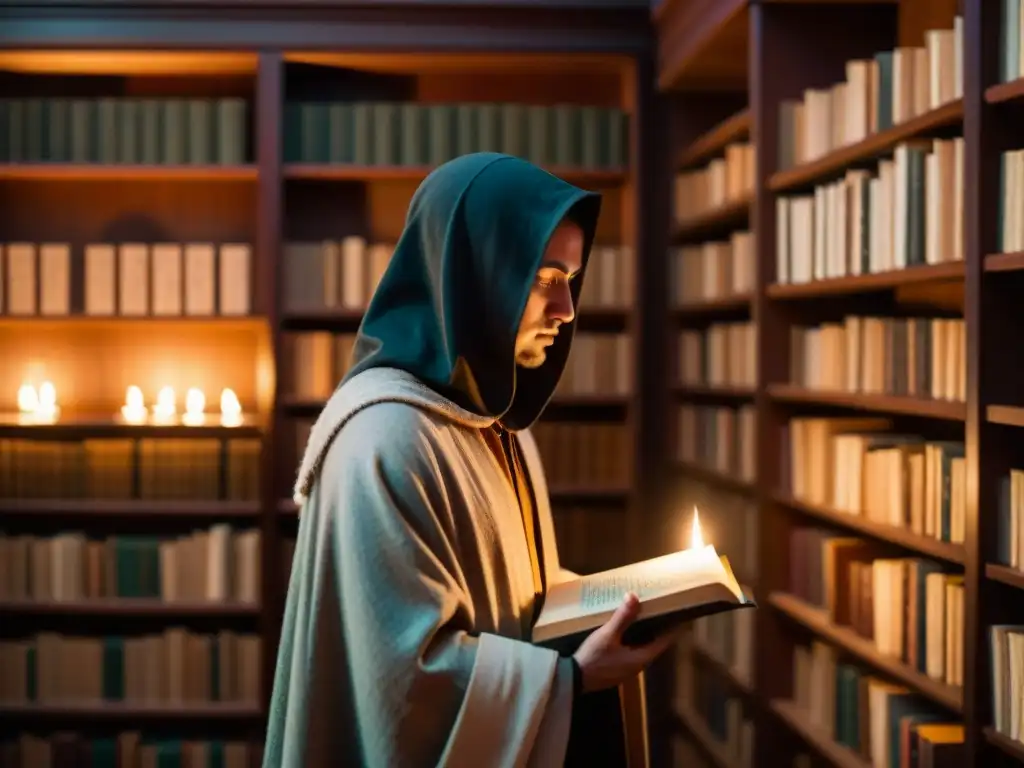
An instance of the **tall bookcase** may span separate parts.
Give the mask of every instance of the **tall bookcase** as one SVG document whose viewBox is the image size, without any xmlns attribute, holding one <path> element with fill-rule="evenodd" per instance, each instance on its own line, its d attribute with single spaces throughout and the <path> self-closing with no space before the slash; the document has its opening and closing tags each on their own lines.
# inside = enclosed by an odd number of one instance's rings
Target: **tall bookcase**
<svg viewBox="0 0 1024 768">
<path fill-rule="evenodd" d="M 656 482 L 658 445 L 650 439 L 652 372 L 660 362 L 642 329 L 658 312 L 642 298 L 658 286 L 645 274 L 653 154 L 642 140 L 652 108 L 653 44 L 645 6 L 626 3 L 582 11 L 571 2 L 520 8 L 514 2 L 460 10 L 404 6 L 295 8 L 248 5 L 84 9 L 56 20 L 45 7 L 18 11 L 0 35 L 1 164 L 3 411 L 16 411 L 19 387 L 52 382 L 61 412 L 9 417 L 0 428 L 3 552 L 18 554 L 3 570 L 4 668 L 14 670 L 3 696 L 3 759 L 24 766 L 85 751 L 130 765 L 145 752 L 234 765 L 258 765 L 297 516 L 289 499 L 304 431 L 343 372 L 347 340 L 356 331 L 366 298 L 399 233 L 410 196 L 432 166 L 462 152 L 492 149 L 527 156 L 574 183 L 606 194 L 570 378 L 536 430 L 546 460 L 565 565 L 587 572 L 641 556 L 649 548 L 642 515 Z M 129 386 L 137 386 L 151 409 L 161 388 L 174 387 L 179 415 L 191 387 L 206 394 L 203 424 L 130 424 L 119 414 Z M 217 407 L 222 388 L 231 388 L 243 410 L 243 424 L 223 424 Z M 81 20 L 92 13 L 104 19 L 102 41 Z M 231 41 L 215 51 L 200 41 Z"/>
<path fill-rule="evenodd" d="M 693 439 L 684 432 L 674 439 L 692 448 L 669 524 L 679 527 L 693 500 L 705 500 L 701 519 L 732 520 L 722 493 L 747 494 L 757 505 L 756 620 L 749 630 L 724 627 L 697 635 L 697 650 L 684 652 L 680 720 L 715 765 L 879 765 L 901 737 L 917 744 L 915 760 L 885 758 L 888 765 L 929 765 L 927 753 L 945 750 L 957 764 L 982 766 L 1024 763 L 1018 707 L 1024 695 L 1018 650 L 1024 598 L 1018 539 L 1020 369 L 1011 335 L 1019 331 L 1020 254 L 1017 190 L 1021 81 L 1020 7 L 1017 2 L 901 0 L 881 3 L 763 2 L 735 12 L 746 17 L 749 69 L 744 87 L 689 93 L 669 37 L 661 37 L 662 85 L 682 121 L 672 129 L 678 172 L 716 155 L 747 129 L 756 154 L 751 198 L 715 206 L 699 219 L 713 238 L 746 224 L 752 234 L 757 271 L 749 296 L 711 298 L 693 306 L 717 319 L 750 318 L 754 338 L 714 334 L 679 344 L 687 400 L 720 407 L 741 398 L 752 407 L 754 424 L 747 435 L 710 416 Z M 753 749 L 745 749 L 725 700 L 754 724 Z M 689 49 L 713 50 L 724 24 L 692 22 L 707 38 Z M 728 118 L 706 105 L 744 92 L 749 99 Z M 756 376 L 751 389 L 739 393 L 728 376 L 749 366 L 753 354 Z M 726 460 L 754 463 L 749 484 Z M 749 651 L 749 667 L 736 664 L 736 648 Z M 681 2 L 696 18 L 700 4 Z"/>
</svg>

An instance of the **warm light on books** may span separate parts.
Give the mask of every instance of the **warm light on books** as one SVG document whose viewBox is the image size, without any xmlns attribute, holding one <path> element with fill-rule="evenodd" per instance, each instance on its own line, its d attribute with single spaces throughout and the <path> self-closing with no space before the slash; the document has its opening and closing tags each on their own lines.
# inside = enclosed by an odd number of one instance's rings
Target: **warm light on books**
<svg viewBox="0 0 1024 768">
<path fill-rule="evenodd" d="M 186 392 L 185 412 L 182 418 L 182 422 L 188 426 L 197 426 L 202 424 L 205 419 L 205 409 L 206 401 L 204 393 L 200 389 L 192 387 Z"/>
<path fill-rule="evenodd" d="M 698 510 L 694 506 L 694 510 L 691 529 L 691 538 L 690 549 L 693 550 L 702 549 L 705 545 L 699 520 Z"/>
<path fill-rule="evenodd" d="M 157 399 L 153 409 L 153 416 L 155 421 L 165 423 L 173 420 L 176 413 L 176 398 L 174 388 L 166 385 L 158 392 Z"/>
<path fill-rule="evenodd" d="M 144 397 L 141 389 L 137 386 L 131 384 L 126 391 L 125 403 L 121 408 L 121 414 L 124 421 L 129 424 L 139 424 L 145 422 L 147 415 L 147 409 L 144 402 Z"/>
<path fill-rule="evenodd" d="M 240 403 L 235 393 L 229 387 L 222 390 L 220 399 L 221 421 L 223 426 L 239 426 L 242 422 L 242 411 Z"/>
<path fill-rule="evenodd" d="M 39 404 L 39 398 L 35 387 L 30 384 L 23 384 L 19 389 L 17 395 L 17 405 L 20 413 L 26 415 L 32 415 L 38 410 Z"/>
</svg>

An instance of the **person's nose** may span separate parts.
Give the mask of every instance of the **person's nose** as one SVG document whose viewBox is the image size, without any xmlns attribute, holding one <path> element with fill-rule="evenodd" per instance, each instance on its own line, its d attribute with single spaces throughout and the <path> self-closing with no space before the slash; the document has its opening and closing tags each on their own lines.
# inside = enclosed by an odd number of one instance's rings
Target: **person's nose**
<svg viewBox="0 0 1024 768">
<path fill-rule="evenodd" d="M 549 306 L 549 318 L 556 319 L 565 324 L 572 322 L 575 316 L 575 311 L 572 298 L 571 289 L 568 282 L 563 282 L 559 286 L 555 294 L 551 298 Z"/>
</svg>

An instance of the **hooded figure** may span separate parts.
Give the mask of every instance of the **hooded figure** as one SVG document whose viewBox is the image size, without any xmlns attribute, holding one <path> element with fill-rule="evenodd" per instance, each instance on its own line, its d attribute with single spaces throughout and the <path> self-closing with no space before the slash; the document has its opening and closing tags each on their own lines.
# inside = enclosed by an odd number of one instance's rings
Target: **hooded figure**
<svg viewBox="0 0 1024 768">
<path fill-rule="evenodd" d="M 313 427 L 295 486 L 295 499 L 302 507 L 278 657 L 265 749 L 266 768 L 465 766 L 469 768 L 564 765 L 573 723 L 574 665 L 571 659 L 529 643 L 532 622 L 547 585 L 567 576 L 560 568 L 545 480 L 530 428 L 550 400 L 567 361 L 574 328 L 573 318 L 600 209 L 600 196 L 577 188 L 522 160 L 496 153 L 478 153 L 443 164 L 427 177 L 411 200 L 406 226 L 361 324 L 349 372 Z M 557 273 L 571 273 L 571 297 L 558 318 L 530 308 L 554 240 L 567 232 L 578 263 L 549 265 Z M 622 756 L 621 724 L 613 741 Z M 622 761 L 606 750 L 607 765 Z"/>
</svg>

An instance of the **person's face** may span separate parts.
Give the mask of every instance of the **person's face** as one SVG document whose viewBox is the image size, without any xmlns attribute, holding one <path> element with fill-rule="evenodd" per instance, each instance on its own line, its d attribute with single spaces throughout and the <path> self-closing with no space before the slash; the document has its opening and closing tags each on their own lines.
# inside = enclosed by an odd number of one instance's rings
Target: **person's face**
<svg viewBox="0 0 1024 768">
<path fill-rule="evenodd" d="M 570 282 L 582 268 L 584 237 L 582 230 L 573 223 L 563 222 L 555 231 L 548 243 L 542 264 L 536 275 L 517 335 L 515 352 L 517 365 L 528 368 L 537 368 L 545 362 L 547 349 L 554 341 L 562 324 L 571 322 L 574 318 L 574 310 L 570 288 Z"/>
</svg>

